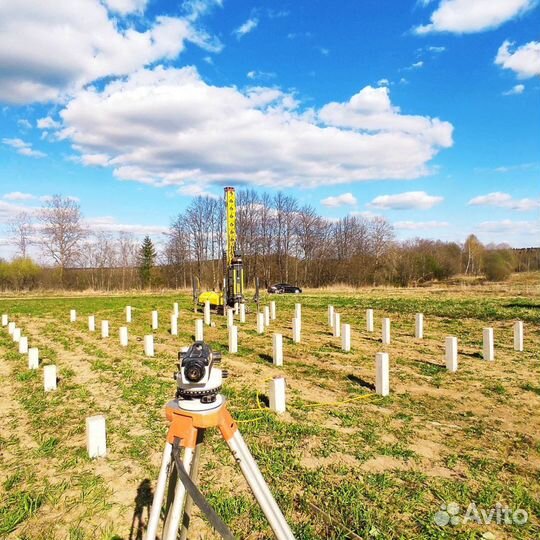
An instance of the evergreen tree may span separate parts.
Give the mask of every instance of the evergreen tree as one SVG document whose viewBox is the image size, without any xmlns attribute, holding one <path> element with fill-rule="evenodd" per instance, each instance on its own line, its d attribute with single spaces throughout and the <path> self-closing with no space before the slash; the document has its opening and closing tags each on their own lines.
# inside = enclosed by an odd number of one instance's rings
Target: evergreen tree
<svg viewBox="0 0 540 540">
<path fill-rule="evenodd" d="M 151 285 L 151 271 L 154 266 L 156 257 L 156 251 L 152 241 L 148 235 L 144 239 L 139 252 L 139 272 L 142 286 L 145 288 Z"/>
</svg>

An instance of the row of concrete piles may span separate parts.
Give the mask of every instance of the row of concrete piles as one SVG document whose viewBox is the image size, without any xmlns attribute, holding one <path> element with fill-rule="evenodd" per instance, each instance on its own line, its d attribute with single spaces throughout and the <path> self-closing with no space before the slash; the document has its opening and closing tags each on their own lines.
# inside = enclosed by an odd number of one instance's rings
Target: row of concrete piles
<svg viewBox="0 0 540 540">
<path fill-rule="evenodd" d="M 8 314 L 1 314 L 1 324 L 2 328 L 6 328 L 14 343 L 17 348 L 18 353 L 27 357 L 28 369 L 34 370 L 39 369 L 40 363 L 40 353 L 38 347 L 29 347 L 29 337 L 24 334 L 23 329 L 17 325 L 15 321 L 11 320 Z M 43 383 L 44 391 L 48 392 L 56 390 L 57 386 L 57 370 L 56 365 L 43 365 Z"/>
<path fill-rule="evenodd" d="M 385 352 L 378 352 L 375 359 L 376 367 L 376 393 L 388 396 L 390 387 L 389 382 L 390 371 L 389 366 L 389 355 Z M 334 306 L 328 305 L 328 323 L 331 328 L 335 337 L 342 336 L 342 349 L 350 352 L 350 325 L 341 323 L 340 314 L 336 312 Z M 446 367 L 449 372 L 456 372 L 458 368 L 458 339 L 454 336 L 446 336 L 445 341 L 445 357 Z M 483 359 L 491 362 L 495 360 L 494 334 L 493 327 L 483 328 Z M 524 326 L 522 321 L 516 321 L 513 326 L 514 338 L 514 351 L 523 352 L 524 334 Z M 382 318 L 381 341 L 384 346 L 391 344 L 391 323 L 390 318 Z M 424 339 L 424 313 L 416 313 L 415 318 L 415 338 Z M 366 332 L 374 332 L 374 309 L 366 309 Z"/>
</svg>

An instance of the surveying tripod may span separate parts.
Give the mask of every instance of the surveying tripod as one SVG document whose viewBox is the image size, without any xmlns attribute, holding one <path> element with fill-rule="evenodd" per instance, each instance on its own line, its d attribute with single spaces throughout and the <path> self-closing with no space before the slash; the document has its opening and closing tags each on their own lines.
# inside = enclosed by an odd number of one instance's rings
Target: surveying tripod
<svg viewBox="0 0 540 540">
<path fill-rule="evenodd" d="M 146 533 L 146 540 L 155 540 L 158 528 L 168 479 L 169 483 L 170 502 L 166 505 L 162 540 L 177 540 L 179 527 L 182 521 L 182 538 L 186 538 L 189 526 L 191 501 L 198 505 L 218 533 L 227 540 L 234 539 L 227 527 L 207 502 L 196 486 L 198 460 L 205 429 L 217 427 L 240 467 L 259 505 L 278 540 L 294 540 L 294 536 L 268 487 L 235 422 L 226 407 L 224 397 L 220 394 L 222 379 L 227 374 L 212 366 L 220 361 L 222 355 L 212 352 L 204 342 L 196 342 L 187 351 L 180 354 L 179 372 L 175 376 L 178 386 L 177 397 L 165 405 L 166 416 L 170 423 Z M 184 449 L 182 460 L 180 456 L 180 448 Z"/>
</svg>

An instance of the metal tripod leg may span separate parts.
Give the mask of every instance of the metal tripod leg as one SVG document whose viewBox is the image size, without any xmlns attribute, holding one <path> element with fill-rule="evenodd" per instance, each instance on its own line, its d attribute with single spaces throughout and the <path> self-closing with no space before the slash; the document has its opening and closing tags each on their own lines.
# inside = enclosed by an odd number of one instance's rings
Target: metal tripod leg
<svg viewBox="0 0 540 540">
<path fill-rule="evenodd" d="M 155 540 L 157 532 L 164 496 L 172 455 L 172 445 L 167 442 L 164 449 L 160 471 L 150 513 L 146 535 L 146 540 Z"/>
<path fill-rule="evenodd" d="M 190 473 L 190 477 L 196 485 L 197 482 L 200 459 L 200 455 L 204 438 L 204 429 L 199 429 L 197 436 L 197 445 L 196 445 L 192 461 Z M 188 492 L 184 508 L 184 513 L 182 521 L 182 526 L 180 536 L 180 540 L 187 540 L 187 537 L 191 520 L 191 512 L 193 504 L 193 501 Z"/>
<path fill-rule="evenodd" d="M 278 540 L 294 540 L 294 536 L 270 491 L 261 473 L 240 432 L 236 431 L 232 437 L 227 442 L 251 489 Z"/>
<path fill-rule="evenodd" d="M 178 534 L 178 530 L 184 506 L 186 495 L 186 490 L 183 483 L 181 481 L 177 481 L 174 493 L 174 499 L 168 513 L 164 527 L 163 540 L 176 540 Z M 191 467 L 194 450 L 193 448 L 185 448 L 182 461 L 186 471 L 191 471 Z"/>
</svg>

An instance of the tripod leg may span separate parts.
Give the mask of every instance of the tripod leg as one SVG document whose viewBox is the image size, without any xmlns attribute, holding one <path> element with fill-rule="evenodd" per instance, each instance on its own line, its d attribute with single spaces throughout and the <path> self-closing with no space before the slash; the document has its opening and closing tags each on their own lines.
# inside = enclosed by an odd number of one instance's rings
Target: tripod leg
<svg viewBox="0 0 540 540">
<path fill-rule="evenodd" d="M 239 465 L 250 487 L 278 540 L 294 540 L 294 536 L 270 491 L 261 473 L 240 432 L 237 429 L 227 443 L 235 459 Z"/>
<path fill-rule="evenodd" d="M 174 494 L 174 499 L 167 516 L 165 525 L 164 527 L 163 540 L 176 540 L 178 534 L 178 530 L 186 496 L 186 491 L 182 482 L 177 481 Z M 193 448 L 186 447 L 184 450 L 183 460 L 183 464 L 186 471 L 190 471 L 194 452 Z"/>
<path fill-rule="evenodd" d="M 154 495 L 146 534 L 146 540 L 155 540 L 160 517 L 161 509 L 172 456 L 172 446 L 170 443 L 166 443 L 163 453 L 162 462 Z"/>
<path fill-rule="evenodd" d="M 194 453 L 190 473 L 190 477 L 194 483 L 197 483 L 197 479 L 199 467 L 201 449 L 204 437 L 204 429 L 198 429 L 197 442 Z M 193 501 L 188 492 L 184 508 L 184 515 L 182 521 L 182 525 L 180 537 L 180 540 L 187 540 L 188 533 L 191 519 L 191 512 L 193 504 Z"/>
</svg>

